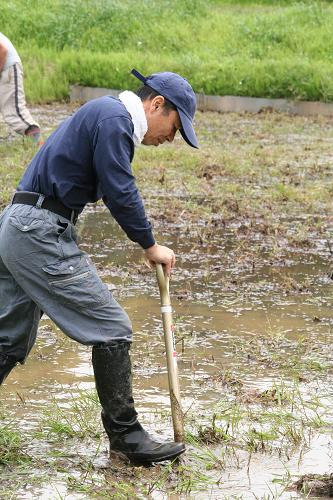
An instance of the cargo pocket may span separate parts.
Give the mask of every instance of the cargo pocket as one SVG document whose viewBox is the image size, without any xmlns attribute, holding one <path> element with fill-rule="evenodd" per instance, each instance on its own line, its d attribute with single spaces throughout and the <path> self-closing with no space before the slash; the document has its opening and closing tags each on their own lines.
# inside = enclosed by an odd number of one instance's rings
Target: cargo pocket
<svg viewBox="0 0 333 500">
<path fill-rule="evenodd" d="M 32 231 L 40 227 L 44 224 L 44 219 L 39 219 L 28 217 L 15 216 L 11 216 L 10 218 L 9 216 L 9 222 L 10 224 L 18 229 L 23 232 L 27 232 Z"/>
<path fill-rule="evenodd" d="M 85 256 L 77 256 L 55 262 L 42 268 L 47 276 L 49 290 L 56 298 L 60 302 L 69 306 L 74 306 L 83 309 L 92 309 L 98 306 L 106 304 L 109 301 L 110 293 L 107 287 L 101 280 L 97 274 L 93 266 Z"/>
</svg>

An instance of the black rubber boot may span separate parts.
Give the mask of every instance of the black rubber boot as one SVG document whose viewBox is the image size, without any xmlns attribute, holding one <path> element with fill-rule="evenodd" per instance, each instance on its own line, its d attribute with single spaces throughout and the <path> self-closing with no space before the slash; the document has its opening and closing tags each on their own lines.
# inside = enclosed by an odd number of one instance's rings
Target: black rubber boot
<svg viewBox="0 0 333 500">
<path fill-rule="evenodd" d="M 110 441 L 110 453 L 114 452 L 120 456 L 136 463 L 150 463 L 173 459 L 185 451 L 185 445 L 181 443 L 169 442 L 162 443 L 152 438 L 143 428 L 137 419 L 137 412 L 135 411 L 132 390 L 131 362 L 129 353 L 130 343 L 118 341 L 103 347 L 94 346 L 92 356 L 97 391 L 102 408 L 102 421 Z"/>
<path fill-rule="evenodd" d="M 5 353 L 0 353 L 0 386 L 4 381 L 5 379 L 16 364 L 16 360 L 12 357 L 4 354 Z"/>
</svg>

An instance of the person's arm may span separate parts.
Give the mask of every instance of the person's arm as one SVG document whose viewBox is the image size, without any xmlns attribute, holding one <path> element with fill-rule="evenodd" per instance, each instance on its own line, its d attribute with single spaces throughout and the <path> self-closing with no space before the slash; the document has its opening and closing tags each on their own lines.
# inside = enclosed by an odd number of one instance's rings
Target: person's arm
<svg viewBox="0 0 333 500">
<path fill-rule="evenodd" d="M 131 240 L 140 244 L 145 251 L 146 258 L 151 264 L 162 263 L 165 267 L 165 273 L 169 276 L 175 264 L 175 254 L 170 248 L 157 244 L 154 239 L 150 222 L 147 218 L 142 200 L 135 183 L 135 178 L 132 173 L 131 162 L 134 151 L 134 146 L 132 136 L 133 132 L 131 122 L 126 118 L 121 117 L 105 120 L 99 123 L 94 135 L 94 164 L 103 195 L 103 200 L 113 216 Z"/>
<path fill-rule="evenodd" d="M 6 62 L 8 51 L 6 47 L 2 44 L 0 42 L 0 75 Z"/>
<path fill-rule="evenodd" d="M 103 200 L 113 216 L 131 240 L 140 244 L 144 250 L 155 245 L 155 241 L 152 232 L 151 224 L 147 218 L 142 200 L 136 185 L 134 176 L 131 167 L 131 162 L 134 152 L 134 145 L 132 137 L 133 131 L 132 121 L 124 116 L 103 119 L 96 128 L 93 138 L 94 155 L 93 160 L 96 173 L 103 196 Z"/>
</svg>

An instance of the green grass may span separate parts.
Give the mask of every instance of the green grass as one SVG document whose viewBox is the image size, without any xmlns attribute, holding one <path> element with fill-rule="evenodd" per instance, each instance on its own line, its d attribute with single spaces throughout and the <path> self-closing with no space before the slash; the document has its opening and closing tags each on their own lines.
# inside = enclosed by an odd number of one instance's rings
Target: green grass
<svg viewBox="0 0 333 500">
<path fill-rule="evenodd" d="M 27 161 L 31 159 L 36 150 L 36 149 L 30 140 L 22 139 L 18 139 L 20 140 L 14 141 L 10 144 L 0 142 L 0 155 L 1 159 L 0 166 L 1 190 L 0 203 L 0 210 L 2 210 L 7 204 L 11 198 L 19 181 L 22 176 L 23 168 L 26 164 Z"/>
<path fill-rule="evenodd" d="M 166 2 L 159 0 L 135 2 L 131 0 L 74 0 L 69 3 L 62 0 L 14 0 L 1 2 L 0 21 L 6 34 L 18 48 L 25 66 L 27 95 L 30 101 L 42 102 L 66 98 L 70 84 L 78 83 L 84 85 L 134 89 L 139 85 L 129 72 L 134 65 L 144 73 L 165 70 L 180 72 L 191 81 L 196 92 L 203 92 L 207 94 L 282 97 L 328 101 L 333 100 L 333 38 L 331 34 L 333 7 L 329 1 L 276 1 L 170 0 Z"/>
<path fill-rule="evenodd" d="M 16 465 L 24 463 L 29 462 L 31 459 L 24 449 L 24 445 L 22 436 L 20 432 L 14 429 L 12 425 L 5 425 L 1 424 L 0 433 L 0 473 L 2 467 L 14 464 Z"/>
<path fill-rule="evenodd" d="M 76 437 L 81 439 L 90 436 L 97 438 L 101 436 L 101 428 L 99 415 L 100 413 L 100 408 L 96 392 L 85 392 L 79 399 L 72 395 L 72 401 L 70 409 L 61 407 L 54 399 L 44 412 L 44 416 L 42 428 L 47 430 L 47 434 L 54 439 L 56 438 L 60 440 Z"/>
<path fill-rule="evenodd" d="M 327 414 L 327 409 L 322 401 L 314 396 L 306 400 L 300 389 L 299 383 L 295 381 L 288 387 L 283 378 L 279 381 L 275 382 L 273 386 L 262 393 L 243 388 L 237 390 L 235 397 L 225 393 L 214 410 L 212 417 L 212 424 L 207 426 L 199 425 L 194 434 L 188 432 L 188 440 L 207 451 L 206 447 L 219 443 L 226 447 L 226 452 L 231 453 L 232 448 L 243 449 L 253 452 L 276 452 L 287 455 L 294 446 L 306 446 L 313 431 L 325 433 L 330 429 L 330 424 L 325 418 Z"/>
</svg>

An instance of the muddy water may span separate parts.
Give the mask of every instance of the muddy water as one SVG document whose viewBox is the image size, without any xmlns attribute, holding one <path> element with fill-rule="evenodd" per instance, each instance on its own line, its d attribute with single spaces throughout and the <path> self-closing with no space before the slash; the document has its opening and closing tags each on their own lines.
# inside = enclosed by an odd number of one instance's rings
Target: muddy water
<svg viewBox="0 0 333 500">
<path fill-rule="evenodd" d="M 183 405 L 189 422 L 189 429 L 208 423 L 215 406 L 229 387 L 221 381 L 227 373 L 239 383 L 245 396 L 270 388 L 282 372 L 292 379 L 293 367 L 287 359 L 296 352 L 300 338 L 317 344 L 316 357 L 317 362 L 331 363 L 330 354 L 319 346 L 328 345 L 332 339 L 332 283 L 327 252 L 318 240 L 318 253 L 287 251 L 276 256 L 264 249 L 259 254 L 248 254 L 251 237 L 241 252 L 233 230 L 217 229 L 206 243 L 197 238 L 200 227 L 181 232 L 187 236 L 179 237 L 180 232 L 171 227 L 168 231 L 161 229 L 160 240 L 176 249 L 178 264 L 170 284 L 175 315 Z M 92 206 L 86 212 L 78 226 L 82 248 L 91 255 L 105 281 L 131 317 L 135 333 L 132 353 L 136 404 L 144 422 L 162 436 L 172 437 L 170 419 L 162 421 L 157 415 L 170 412 L 162 331 L 160 319 L 158 291 L 154 274 L 143 263 L 141 250 L 127 240 L 103 207 Z M 53 398 L 64 408 L 83 390 L 94 388 L 90 358 L 90 350 L 65 338 L 45 317 L 41 322 L 38 342 L 25 366 L 15 369 L 3 388 L 2 401 L 7 413 L 16 420 L 21 429 L 37 429 L 40 424 L 42 410 Z M 236 494 L 240 498 L 261 498 L 266 495 L 280 494 L 279 498 L 291 498 L 291 492 L 282 493 L 282 487 L 276 482 L 288 473 L 295 475 L 310 472 L 322 473 L 331 471 L 333 463 L 331 437 L 327 434 L 314 433 L 306 449 L 295 449 L 287 458 L 274 454 L 250 453 L 240 450 L 237 457 L 220 470 L 211 470 L 212 485 L 192 493 L 195 498 L 229 498 Z M 58 493 L 69 498 L 88 498 L 68 491 L 60 475 L 46 487 L 21 493 L 19 498 L 56 498 Z M 304 392 L 319 379 L 304 370 Z M 106 464 L 106 443 L 98 459 Z M 332 413 L 331 400 L 327 398 L 327 414 Z M 332 376 L 325 371 L 325 387 Z M 215 454 L 219 454 L 219 444 L 211 446 Z M 166 498 L 158 490 L 152 498 Z M 272 358 L 275 348 L 281 357 L 277 360 Z M 83 452 L 93 455 L 97 450 L 89 449 Z"/>
</svg>

